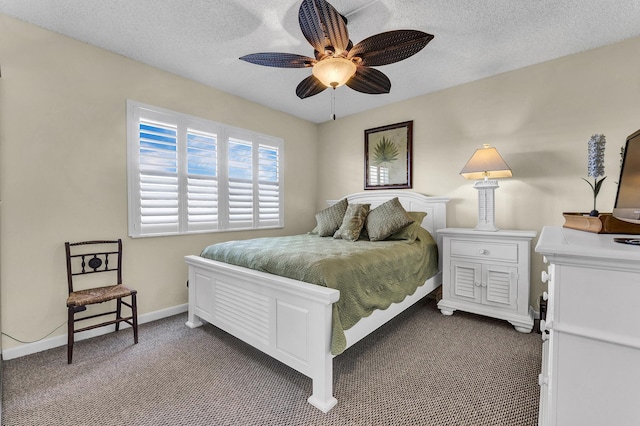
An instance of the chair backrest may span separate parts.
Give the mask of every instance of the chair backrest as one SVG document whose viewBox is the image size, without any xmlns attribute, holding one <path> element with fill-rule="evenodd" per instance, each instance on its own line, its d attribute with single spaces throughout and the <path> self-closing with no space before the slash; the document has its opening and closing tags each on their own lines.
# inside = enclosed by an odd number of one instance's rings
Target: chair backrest
<svg viewBox="0 0 640 426">
<path fill-rule="evenodd" d="M 117 284 L 122 284 L 122 242 L 120 238 L 116 240 L 97 240 L 71 243 L 65 242 L 67 273 L 69 293 L 74 291 L 73 277 L 81 275 L 109 272 L 117 275 Z"/>
</svg>

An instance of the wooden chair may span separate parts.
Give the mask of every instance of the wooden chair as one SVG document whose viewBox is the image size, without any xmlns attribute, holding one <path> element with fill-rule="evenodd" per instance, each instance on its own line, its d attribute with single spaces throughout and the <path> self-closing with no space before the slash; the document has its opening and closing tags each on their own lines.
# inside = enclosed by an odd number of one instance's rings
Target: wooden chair
<svg viewBox="0 0 640 426">
<path fill-rule="evenodd" d="M 67 346 L 68 364 L 72 363 L 74 339 L 74 334 L 96 328 L 115 324 L 115 331 L 119 330 L 120 323 L 125 322 L 132 326 L 134 338 L 134 345 L 138 343 L 137 303 L 136 301 L 137 291 L 122 284 L 122 240 L 100 240 L 71 243 L 65 242 L 69 296 L 67 300 L 68 314 L 68 342 Z M 77 318 L 76 314 L 86 310 L 88 305 L 106 302 L 116 299 L 116 310 Z M 74 327 L 77 322 L 99 317 L 105 316 L 115 314 L 115 319 L 79 328 Z M 79 281 L 104 282 L 96 278 L 110 278 L 106 285 L 98 286 L 94 285 L 87 289 L 74 290 L 74 278 L 77 286 Z M 131 316 L 121 317 L 122 304 L 131 309 Z M 90 278 L 86 275 L 108 272 L 106 276 Z M 127 303 L 121 299 L 131 296 L 131 304 Z M 112 277 L 116 279 L 115 284 Z M 82 276 L 82 280 L 78 279 Z"/>
</svg>

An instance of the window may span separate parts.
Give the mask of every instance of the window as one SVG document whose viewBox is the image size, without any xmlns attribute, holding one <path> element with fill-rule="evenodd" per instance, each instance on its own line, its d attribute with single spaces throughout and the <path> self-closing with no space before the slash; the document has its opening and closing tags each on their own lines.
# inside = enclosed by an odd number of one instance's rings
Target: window
<svg viewBox="0 0 640 426">
<path fill-rule="evenodd" d="M 133 237 L 168 235 L 205 232 L 283 227 L 282 169 L 281 171 L 283 140 L 277 138 L 134 102 L 127 101 L 128 154 L 129 235 Z"/>
</svg>

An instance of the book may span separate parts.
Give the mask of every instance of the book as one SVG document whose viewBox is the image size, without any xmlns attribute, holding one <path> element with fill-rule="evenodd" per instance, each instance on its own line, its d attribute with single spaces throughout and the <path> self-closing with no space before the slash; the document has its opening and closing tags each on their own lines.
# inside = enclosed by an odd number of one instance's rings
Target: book
<svg viewBox="0 0 640 426">
<path fill-rule="evenodd" d="M 597 216 L 589 216 L 589 213 L 565 212 L 563 214 L 565 221 L 563 227 L 573 229 L 594 233 L 615 234 L 630 234 L 635 235 L 640 234 L 640 225 L 619 220 L 613 217 L 611 213 L 602 213 Z"/>
</svg>

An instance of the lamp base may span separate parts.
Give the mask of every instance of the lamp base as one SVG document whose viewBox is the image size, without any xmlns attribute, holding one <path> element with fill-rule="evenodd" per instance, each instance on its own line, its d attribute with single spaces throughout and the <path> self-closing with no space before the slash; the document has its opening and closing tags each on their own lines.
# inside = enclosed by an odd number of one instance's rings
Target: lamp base
<svg viewBox="0 0 640 426">
<path fill-rule="evenodd" d="M 488 231 L 492 232 L 499 231 L 499 227 L 498 229 L 495 225 L 479 224 L 473 229 L 476 231 Z"/>
<path fill-rule="evenodd" d="M 483 181 L 478 181 L 474 184 L 474 188 L 478 190 L 478 222 L 474 230 L 481 231 L 496 231 L 500 230 L 495 225 L 495 206 L 494 195 L 495 189 L 499 187 L 497 180 L 481 180 Z"/>
</svg>

